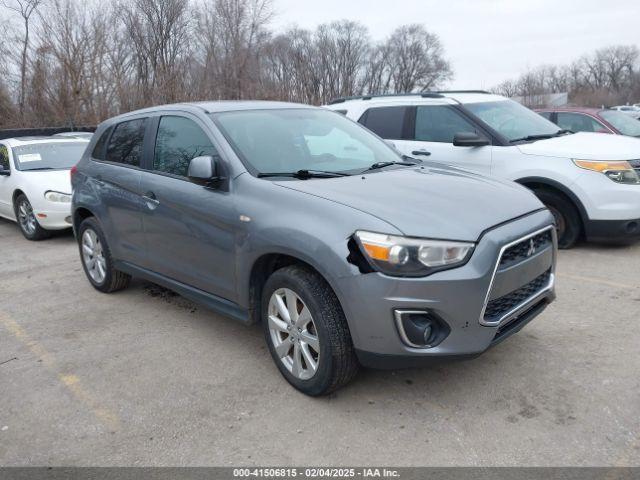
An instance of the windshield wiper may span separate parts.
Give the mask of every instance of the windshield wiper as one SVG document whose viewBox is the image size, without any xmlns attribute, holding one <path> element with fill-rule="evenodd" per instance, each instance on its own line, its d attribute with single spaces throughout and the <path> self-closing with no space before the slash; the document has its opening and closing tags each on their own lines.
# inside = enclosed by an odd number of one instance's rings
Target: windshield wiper
<svg viewBox="0 0 640 480">
<path fill-rule="evenodd" d="M 56 170 L 56 168 L 50 167 L 40 167 L 36 168 L 33 168 L 21 170 L 24 171 L 37 171 L 52 170 Z"/>
<path fill-rule="evenodd" d="M 272 177 L 288 177 L 300 179 L 319 178 L 333 178 L 337 177 L 350 176 L 349 174 L 341 172 L 336 172 L 317 170 L 308 170 L 304 169 L 293 172 L 270 172 L 260 173 L 257 175 L 259 178 Z"/>
<path fill-rule="evenodd" d="M 523 137 L 510 140 L 510 143 L 514 143 L 520 141 L 527 141 L 544 139 L 553 138 L 565 134 L 574 133 L 573 131 L 565 129 L 561 129 L 556 132 L 551 134 L 544 134 L 530 135 Z"/>
<path fill-rule="evenodd" d="M 393 161 L 377 162 L 373 164 L 361 172 L 359 173 L 364 173 L 370 171 L 376 170 L 390 166 L 394 165 L 413 166 L 417 165 L 420 162 L 416 159 L 411 159 L 416 161 L 411 162 L 407 161 Z"/>
</svg>

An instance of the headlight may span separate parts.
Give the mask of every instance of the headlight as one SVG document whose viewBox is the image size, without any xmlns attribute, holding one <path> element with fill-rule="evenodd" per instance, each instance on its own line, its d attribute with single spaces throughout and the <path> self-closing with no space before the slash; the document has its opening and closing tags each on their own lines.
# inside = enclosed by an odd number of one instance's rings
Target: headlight
<svg viewBox="0 0 640 480">
<path fill-rule="evenodd" d="M 582 160 L 573 159 L 574 163 L 581 168 L 602 173 L 612 180 L 618 183 L 629 184 L 640 184 L 640 178 L 637 173 L 627 161 L 604 161 Z"/>
<path fill-rule="evenodd" d="M 44 195 L 45 199 L 46 199 L 52 202 L 63 203 L 70 203 L 72 198 L 71 195 L 59 192 L 53 191 L 47 191 Z"/>
<path fill-rule="evenodd" d="M 362 231 L 356 231 L 355 237 L 364 255 L 375 269 L 383 273 L 394 276 L 425 276 L 436 271 L 456 267 L 467 261 L 474 247 L 473 243 L 412 238 Z"/>
</svg>

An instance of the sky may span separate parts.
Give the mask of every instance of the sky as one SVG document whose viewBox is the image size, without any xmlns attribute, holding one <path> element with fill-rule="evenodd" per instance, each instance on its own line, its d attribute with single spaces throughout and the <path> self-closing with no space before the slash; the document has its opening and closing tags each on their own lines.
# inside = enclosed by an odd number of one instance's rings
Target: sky
<svg viewBox="0 0 640 480">
<path fill-rule="evenodd" d="M 319 24 L 341 19 L 356 20 L 367 26 L 373 40 L 383 40 L 400 24 L 421 23 L 430 31 L 439 35 L 454 72 L 454 78 L 446 87 L 464 89 L 488 89 L 507 79 L 515 78 L 528 69 L 544 64 L 567 64 L 584 54 L 605 46 L 636 44 L 640 49 L 640 0 L 376 0 L 274 0 L 275 15 L 272 27 L 277 30 L 293 25 L 312 29 Z"/>
</svg>

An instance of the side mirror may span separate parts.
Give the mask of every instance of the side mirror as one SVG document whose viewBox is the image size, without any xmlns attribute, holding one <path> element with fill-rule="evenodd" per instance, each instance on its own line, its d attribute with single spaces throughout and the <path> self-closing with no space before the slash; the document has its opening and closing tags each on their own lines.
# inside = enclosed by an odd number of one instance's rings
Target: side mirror
<svg viewBox="0 0 640 480">
<path fill-rule="evenodd" d="M 9 169 L 5 169 L 4 166 L 0 165 L 0 176 L 10 176 L 10 171 Z"/>
<path fill-rule="evenodd" d="M 219 166 L 217 159 L 212 156 L 200 156 L 192 159 L 189 164 L 187 176 L 192 182 L 204 185 L 210 187 L 215 187 L 217 183 L 221 181 L 223 177 L 220 177 Z"/>
<path fill-rule="evenodd" d="M 454 135 L 453 144 L 454 146 L 467 147 L 477 147 L 490 145 L 490 141 L 485 137 L 472 132 L 462 132 Z"/>
</svg>

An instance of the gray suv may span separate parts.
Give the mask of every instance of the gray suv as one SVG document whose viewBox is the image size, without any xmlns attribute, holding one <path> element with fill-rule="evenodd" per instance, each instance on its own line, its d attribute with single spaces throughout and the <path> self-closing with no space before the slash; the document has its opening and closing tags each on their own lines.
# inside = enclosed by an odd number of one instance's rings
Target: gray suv
<svg viewBox="0 0 640 480">
<path fill-rule="evenodd" d="M 424 364 L 438 358 L 475 356 L 511 335 L 540 313 L 554 299 L 554 272 L 557 240 L 552 217 L 532 193 L 516 184 L 404 156 L 367 129 L 337 113 L 304 105 L 269 102 L 214 102 L 162 106 L 121 115 L 100 125 L 80 163 L 72 170 L 74 226 L 84 269 L 90 283 L 102 293 L 124 289 L 132 276 L 148 279 L 246 324 L 261 322 L 271 355 L 283 376 L 295 387 L 308 395 L 324 395 L 351 381 L 360 366 L 394 368 Z"/>
</svg>

